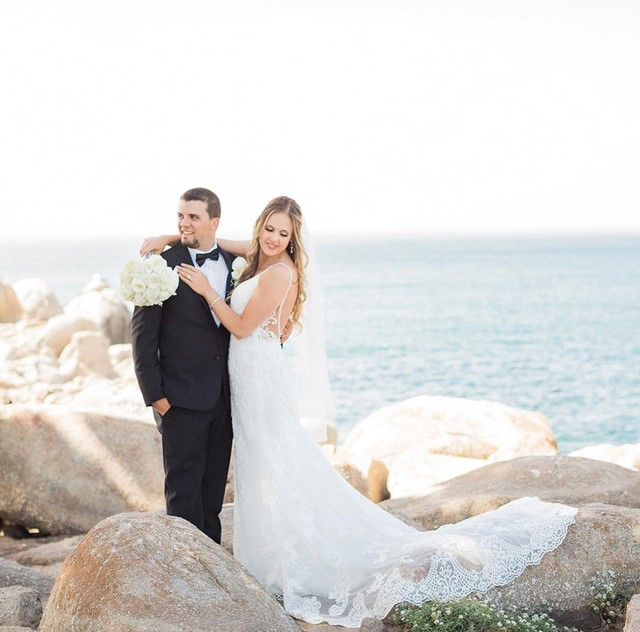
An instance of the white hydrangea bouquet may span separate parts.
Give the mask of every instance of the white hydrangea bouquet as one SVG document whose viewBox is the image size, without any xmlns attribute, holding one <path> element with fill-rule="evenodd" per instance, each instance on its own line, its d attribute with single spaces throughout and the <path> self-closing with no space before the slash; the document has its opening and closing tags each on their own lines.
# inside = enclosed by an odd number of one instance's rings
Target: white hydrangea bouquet
<svg viewBox="0 0 640 632">
<path fill-rule="evenodd" d="M 128 261 L 121 272 L 120 279 L 120 290 L 121 296 L 124 300 L 133 302 L 134 305 L 142 307 L 146 306 L 161 305 L 163 301 L 176 294 L 179 281 L 178 273 L 168 266 L 164 258 L 155 254 L 144 258 L 138 258 Z"/>
</svg>

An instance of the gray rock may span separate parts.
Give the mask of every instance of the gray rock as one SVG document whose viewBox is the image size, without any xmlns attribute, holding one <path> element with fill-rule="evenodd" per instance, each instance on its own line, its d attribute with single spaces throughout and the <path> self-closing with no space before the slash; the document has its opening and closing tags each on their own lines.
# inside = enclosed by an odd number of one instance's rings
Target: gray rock
<svg viewBox="0 0 640 632">
<path fill-rule="evenodd" d="M 62 307 L 48 285 L 44 280 L 35 278 L 27 278 L 19 281 L 12 285 L 22 308 L 22 318 L 41 320 L 47 320 L 57 315 L 62 313 Z"/>
<path fill-rule="evenodd" d="M 635 594 L 630 601 L 627 607 L 625 621 L 624 632 L 640 632 L 640 594 Z"/>
<path fill-rule="evenodd" d="M 10 587 L 0 588 L 0 625 L 9 626 L 21 626 L 36 629 L 41 619 L 43 610 L 40 595 L 36 589 L 19 586 L 12 586 Z"/>
<path fill-rule="evenodd" d="M 0 508 L 0 515 L 17 523 L 39 528 L 49 534 L 64 534 L 85 533 L 106 516 L 133 510 L 154 510 L 164 506 L 164 477 L 161 452 L 161 438 L 155 426 L 140 421 L 97 413 L 81 412 L 59 406 L 30 406 L 0 405 Z"/>
<path fill-rule="evenodd" d="M 130 632 L 165 632 L 183 630 L 207 632 L 298 632 L 298 628 L 282 608 L 232 556 L 184 519 L 155 513 L 127 513 L 107 518 L 92 529 L 77 548 L 66 560 L 57 579 L 40 626 L 41 632 L 80 631 L 104 632 L 118 630 Z"/>
<path fill-rule="evenodd" d="M 26 566 L 45 565 L 53 564 L 59 562 L 63 562 L 70 553 L 74 551 L 83 539 L 83 535 L 69 537 L 58 541 L 46 543 L 7 555 L 6 557 Z"/>
<path fill-rule="evenodd" d="M 563 503 L 578 506 L 596 502 L 629 507 L 640 507 L 640 473 L 612 464 L 583 458 L 562 456 L 530 456 L 488 465 L 453 479 L 441 483 L 423 495 L 389 500 L 379 505 L 395 515 L 414 521 L 426 529 L 433 529 L 445 524 L 454 523 L 477 514 L 496 509 L 506 503 L 524 496 L 536 496 L 543 500 Z"/>
<path fill-rule="evenodd" d="M 554 619 L 560 624 L 576 626 L 580 629 L 599 629 L 600 617 L 587 605 L 592 596 L 590 589 L 592 580 L 598 576 L 608 576 L 613 571 L 616 584 L 627 589 L 635 587 L 640 571 L 640 542 L 635 535 L 640 531 L 640 510 L 609 505 L 593 504 L 581 508 L 576 518 L 576 524 L 570 527 L 566 539 L 558 548 L 543 557 L 540 564 L 528 567 L 516 580 L 506 586 L 493 588 L 485 596 L 501 607 L 522 610 L 526 605 L 532 612 L 549 608 Z"/>
<path fill-rule="evenodd" d="M 14 586 L 20 586 L 34 589 L 43 595 L 47 595 L 51 592 L 54 582 L 53 578 L 12 561 L 0 557 L 0 588 Z"/>
</svg>

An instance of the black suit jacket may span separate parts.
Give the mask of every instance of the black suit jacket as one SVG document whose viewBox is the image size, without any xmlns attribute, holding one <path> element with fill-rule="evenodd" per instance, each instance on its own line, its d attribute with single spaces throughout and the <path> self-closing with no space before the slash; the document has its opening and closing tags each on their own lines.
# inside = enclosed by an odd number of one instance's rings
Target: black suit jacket
<svg viewBox="0 0 640 632">
<path fill-rule="evenodd" d="M 166 396 L 171 404 L 183 408 L 202 411 L 212 409 L 221 395 L 229 402 L 230 398 L 227 362 L 230 334 L 221 324 L 218 328 L 206 300 L 180 281 L 175 295 L 163 302 L 162 306 L 136 307 L 132 319 L 132 348 L 136 375 L 146 406 Z M 162 253 L 169 266 L 174 269 L 180 263 L 193 264 L 188 249 L 182 245 L 177 245 Z M 219 250 L 230 271 L 234 257 L 225 251 Z M 227 295 L 231 289 L 231 274 L 227 278 Z"/>
</svg>

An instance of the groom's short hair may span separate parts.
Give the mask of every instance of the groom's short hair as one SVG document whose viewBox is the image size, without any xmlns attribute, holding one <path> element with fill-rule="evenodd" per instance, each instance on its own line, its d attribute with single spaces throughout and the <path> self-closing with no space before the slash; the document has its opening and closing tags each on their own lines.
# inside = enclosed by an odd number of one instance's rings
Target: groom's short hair
<svg viewBox="0 0 640 632">
<path fill-rule="evenodd" d="M 183 193 L 180 199 L 184 201 L 193 201 L 195 200 L 205 202 L 207 205 L 207 213 L 211 219 L 221 217 L 221 206 L 220 201 L 217 195 L 211 191 L 205 188 L 194 188 Z"/>
</svg>

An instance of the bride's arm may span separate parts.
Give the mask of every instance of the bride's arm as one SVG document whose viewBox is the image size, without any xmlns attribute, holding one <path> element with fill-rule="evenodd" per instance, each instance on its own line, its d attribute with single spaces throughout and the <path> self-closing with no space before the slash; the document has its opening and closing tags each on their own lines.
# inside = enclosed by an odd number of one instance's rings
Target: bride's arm
<svg viewBox="0 0 640 632">
<path fill-rule="evenodd" d="M 218 245 L 224 250 L 235 256 L 246 257 L 251 242 L 248 240 L 244 241 L 236 240 L 221 239 L 217 239 Z"/>
<path fill-rule="evenodd" d="M 175 268 L 181 280 L 199 294 L 203 296 L 221 322 L 235 337 L 240 339 L 248 336 L 275 311 L 281 302 L 291 280 L 291 271 L 286 269 L 282 266 L 274 266 L 261 276 L 257 287 L 246 306 L 242 314 L 237 314 L 228 306 L 216 291 L 212 289 L 206 276 L 197 267 L 186 264 L 181 264 Z"/>
<path fill-rule="evenodd" d="M 180 236 L 176 233 L 171 235 L 163 235 L 145 238 L 139 250 L 140 255 L 144 257 L 146 254 L 151 253 L 158 254 L 162 253 L 165 247 L 177 245 L 180 241 Z"/>
</svg>

